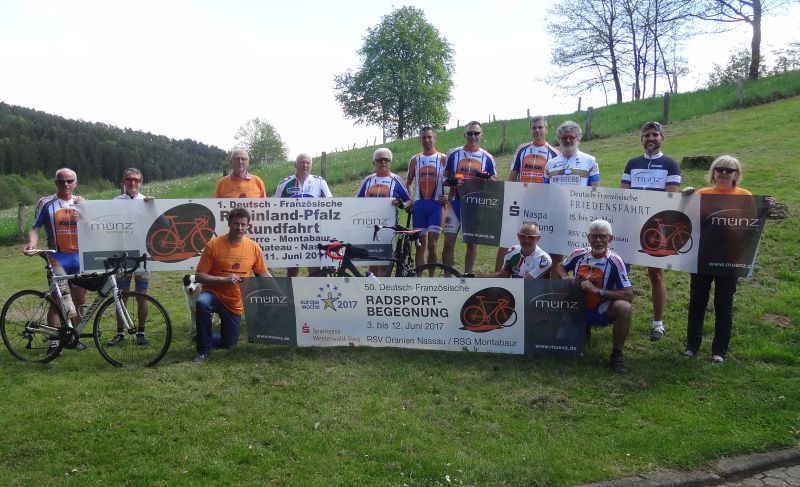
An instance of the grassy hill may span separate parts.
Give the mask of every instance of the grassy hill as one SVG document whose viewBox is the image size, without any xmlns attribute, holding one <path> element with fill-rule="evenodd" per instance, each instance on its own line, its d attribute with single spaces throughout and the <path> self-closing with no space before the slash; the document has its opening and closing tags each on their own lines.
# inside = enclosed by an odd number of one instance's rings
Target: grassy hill
<svg viewBox="0 0 800 487">
<path fill-rule="evenodd" d="M 0 476 L 10 485 L 72 484 L 197 485 L 483 485 L 558 486 L 625 476 L 655 469 L 696 467 L 720 456 L 792 446 L 800 440 L 800 343 L 798 214 L 800 167 L 793 159 L 800 149 L 795 130 L 800 124 L 800 96 L 749 108 L 692 116 L 668 126 L 664 152 L 679 160 L 685 155 L 736 155 L 744 165 L 743 186 L 758 194 L 772 195 L 790 210 L 787 218 L 766 223 L 754 280 L 741 283 L 736 300 L 733 341 L 725 365 L 710 364 L 707 339 L 699 359 L 682 360 L 689 274 L 668 271 L 667 336 L 656 344 L 649 341 L 649 282 L 642 268 L 632 270 L 635 316 L 626 354 L 633 373 L 623 377 L 611 374 L 605 364 L 610 346 L 609 331 L 597 332 L 584 360 L 562 360 L 498 355 L 363 348 L 298 349 L 246 344 L 229 353 L 215 353 L 210 364 L 192 364 L 193 348 L 186 335 L 187 312 L 180 293 L 180 273 L 158 273 L 150 288 L 167 307 L 178 328 L 172 350 L 156 369 L 116 370 L 106 364 L 92 348 L 80 353 L 69 351 L 50 365 L 28 367 L 0 350 L 0 397 L 4 397 L 0 444 Z M 631 105 L 629 118 L 620 107 L 617 134 L 581 144 L 600 161 L 604 186 L 617 186 L 625 161 L 642 152 L 636 127 L 647 118 Z M 0 301 L 21 287 L 42 286 L 41 264 L 19 255 L 19 246 L 0 248 Z M 346 157 L 369 170 L 370 148 L 336 155 L 331 166 L 334 194 L 350 195 L 364 171 L 339 162 Z M 202 189 L 205 195 L 213 191 L 214 174 L 147 188 L 162 198 Z M 684 184 L 703 187 L 704 169 L 684 169 Z M 478 272 L 494 266 L 494 248 L 480 247 Z M 402 141 L 392 146 L 399 161 L 416 151 L 416 141 Z M 439 147 L 458 145 L 459 134 L 446 132 Z M 498 157 L 502 175 L 509 169 L 510 153 Z M 713 327 L 713 316 L 707 315 L 706 333 Z M 289 167 L 273 169 L 285 176 Z"/>
</svg>

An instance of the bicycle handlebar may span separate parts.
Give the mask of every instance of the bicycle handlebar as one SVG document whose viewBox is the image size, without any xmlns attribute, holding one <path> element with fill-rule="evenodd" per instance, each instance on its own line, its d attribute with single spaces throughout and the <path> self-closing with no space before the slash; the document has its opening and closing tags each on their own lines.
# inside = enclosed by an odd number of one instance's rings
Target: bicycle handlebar
<svg viewBox="0 0 800 487">
<path fill-rule="evenodd" d="M 129 257 L 126 251 L 120 254 L 113 255 L 103 260 L 103 264 L 106 271 L 114 270 L 108 273 L 118 273 L 121 269 L 124 275 L 131 275 L 142 265 L 143 269 L 147 270 L 146 263 L 148 256 L 146 253 L 138 257 Z M 132 260 L 134 263 L 133 267 L 129 269 L 127 266 L 129 260 Z"/>
<path fill-rule="evenodd" d="M 346 253 L 346 249 L 351 245 L 349 244 L 345 244 L 339 241 L 334 241 L 328 244 L 324 244 L 318 243 L 317 247 L 320 254 L 320 256 L 324 255 L 333 260 L 342 260 L 344 257 L 344 253 L 341 253 L 341 249 L 344 248 Z"/>
</svg>

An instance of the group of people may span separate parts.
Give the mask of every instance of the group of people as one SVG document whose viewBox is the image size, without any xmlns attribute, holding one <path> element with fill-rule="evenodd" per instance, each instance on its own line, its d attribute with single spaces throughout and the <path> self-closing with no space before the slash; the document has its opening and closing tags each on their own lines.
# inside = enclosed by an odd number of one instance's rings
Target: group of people
<svg viewBox="0 0 800 487">
<path fill-rule="evenodd" d="M 421 127 L 419 135 L 421 150 L 409 160 L 406 180 L 391 171 L 393 153 L 387 148 L 376 149 L 373 155 L 374 172 L 363 179 L 356 197 L 390 197 L 395 205 L 401 202 L 413 213 L 413 228 L 421 230 L 422 238 L 415 257 L 417 266 L 437 262 L 439 233 L 445 232 L 441 262 L 453 266 L 456 237 L 461 228 L 460 189 L 465 179 L 498 179 L 494 157 L 481 147 L 483 133 L 481 123 L 472 120 L 464 128 L 465 144 L 442 154 L 436 149 L 436 132 L 432 126 Z M 573 279 L 586 295 L 587 327 L 613 325 L 611 368 L 620 374 L 629 371 L 622 352 L 631 323 L 633 290 L 623 258 L 608 248 L 614 234 L 609 221 L 597 220 L 589 224 L 588 247 L 576 249 L 568 256 L 549 254 L 537 245 L 541 236 L 537 224 L 526 221 L 517 232 L 519 245 L 498 249 L 494 272 L 480 277 L 501 277 Z M 209 240 L 197 266 L 196 281 L 206 287 L 197 301 L 196 362 L 205 362 L 214 347 L 234 347 L 238 341 L 243 306 L 238 283 L 246 276 L 271 276 L 261 248 L 246 236 L 251 214 L 238 207 L 228 214 L 229 233 Z M 595 157 L 579 150 L 582 132 L 579 125 L 569 120 L 557 127 L 558 150 L 547 143 L 548 123 L 544 116 L 530 119 L 531 141 L 517 147 L 507 180 L 530 183 L 599 186 L 601 173 Z M 55 173 L 56 193 L 39 199 L 26 250 L 38 247 L 39 228 L 45 228 L 49 248 L 56 251 L 49 259 L 58 273 L 73 274 L 79 271 L 75 205 L 83 199 L 73 194 L 77 184 L 77 173 L 65 167 Z M 716 282 L 715 297 L 716 326 L 712 349 L 713 362 L 724 361 L 730 339 L 736 278 L 692 274 L 685 357 L 698 354 L 703 332 L 703 320 L 712 282 Z M 660 151 L 666 136 L 659 122 L 648 122 L 640 128 L 644 154 L 627 162 L 619 186 L 639 190 L 678 191 L 682 180 L 678 164 Z M 234 149 L 230 161 L 231 173 L 217 181 L 215 198 L 267 198 L 264 181 L 249 172 L 249 155 L 245 149 Z M 295 159 L 295 174 L 282 179 L 274 193 L 276 197 L 332 197 L 325 179 L 311 174 L 312 158 L 303 152 Z M 711 185 L 700 193 L 729 194 L 751 194 L 739 186 L 742 166 L 732 156 L 723 156 L 713 161 L 707 177 Z M 647 268 L 652 287 L 653 317 L 650 338 L 658 341 L 666 332 L 663 321 L 667 293 L 661 268 Z M 122 174 L 124 191 L 116 199 L 152 201 L 140 192 L 144 180 L 140 170 L 128 168 Z M 63 289 L 70 319 L 83 306 L 85 291 L 78 287 Z M 146 303 L 139 305 L 137 345 L 146 346 Z M 466 244 L 464 273 L 473 273 L 478 244 Z M 149 274 L 139 270 L 135 276 L 136 290 L 146 294 Z M 222 330 L 220 335 L 212 334 L 212 313 L 220 314 Z M 121 329 L 107 344 L 114 347 L 126 338 Z M 121 277 L 119 288 L 130 289 L 131 278 Z M 58 311 L 50 310 L 48 318 L 57 324 Z M 297 276 L 299 268 L 289 268 L 288 276 Z M 689 194 L 695 189 L 690 187 L 682 191 Z"/>
</svg>

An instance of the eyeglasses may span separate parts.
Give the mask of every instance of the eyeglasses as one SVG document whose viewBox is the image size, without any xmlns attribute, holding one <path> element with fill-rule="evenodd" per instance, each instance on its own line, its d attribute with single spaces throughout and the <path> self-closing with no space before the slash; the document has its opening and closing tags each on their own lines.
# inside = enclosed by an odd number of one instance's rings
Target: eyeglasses
<svg viewBox="0 0 800 487">
<path fill-rule="evenodd" d="M 393 160 L 389 158 L 378 158 L 373 162 L 379 162 L 383 163 L 384 162 L 389 163 Z"/>
<path fill-rule="evenodd" d="M 67 185 L 72 184 L 75 182 L 75 179 L 66 179 L 64 180 L 59 179 L 55 180 L 56 184 L 63 184 Z"/>
<path fill-rule="evenodd" d="M 519 233 L 517 233 L 518 238 L 522 240 L 529 240 L 537 238 L 541 237 L 540 236 L 540 234 L 531 235 Z"/>
<path fill-rule="evenodd" d="M 481 132 L 479 131 L 469 131 L 465 133 L 467 136 L 474 137 L 481 135 Z"/>
<path fill-rule="evenodd" d="M 135 177 L 125 177 L 124 180 L 125 182 L 132 183 L 139 183 L 143 180 L 142 179 Z"/>
<path fill-rule="evenodd" d="M 716 167 L 715 166 L 714 171 L 720 174 L 722 173 L 731 174 L 737 172 L 738 172 L 738 170 L 734 168 L 720 167 Z"/>
<path fill-rule="evenodd" d="M 609 240 L 611 236 L 606 234 L 588 234 L 588 238 L 590 239 L 601 240 Z"/>
</svg>

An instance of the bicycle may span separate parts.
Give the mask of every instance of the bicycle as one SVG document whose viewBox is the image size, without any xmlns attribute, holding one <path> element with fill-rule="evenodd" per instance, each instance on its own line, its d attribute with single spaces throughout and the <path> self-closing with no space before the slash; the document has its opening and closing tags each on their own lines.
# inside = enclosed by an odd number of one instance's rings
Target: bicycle
<svg viewBox="0 0 800 487">
<path fill-rule="evenodd" d="M 156 258 L 159 257 L 167 257 L 178 251 L 190 251 L 199 254 L 215 234 L 214 230 L 208 226 L 208 217 L 202 216 L 193 219 L 193 221 L 176 221 L 176 215 L 166 215 L 169 222 L 169 228 L 163 228 L 155 231 L 149 239 L 150 247 Z M 185 227 L 192 226 L 183 237 L 178 230 L 178 226 Z M 189 249 L 186 248 L 189 243 Z"/>
<path fill-rule="evenodd" d="M 147 255 L 130 259 L 125 252 L 103 260 L 105 272 L 56 275 L 48 257 L 52 250 L 31 249 L 23 252 L 28 256 L 38 255 L 44 259 L 49 287 L 47 291 L 23 290 L 16 293 L 7 300 L 0 314 L 0 331 L 6 347 L 18 360 L 45 363 L 58 358 L 63 348 L 72 349 L 83 347 L 79 339 L 92 337 L 99 352 L 105 360 L 115 366 L 152 366 L 161 360 L 168 351 L 172 337 L 172 324 L 166 309 L 152 296 L 137 292 L 122 291 L 117 286 L 115 275 L 122 271 L 126 276 L 136 271 L 143 262 L 146 268 Z M 68 316 L 69 311 L 60 288 L 67 281 L 97 293 L 95 300 L 89 305 L 82 306 L 78 313 L 80 320 L 74 327 Z M 149 309 L 145 326 L 147 339 L 145 344 L 139 344 L 133 337 L 138 329 L 134 316 L 138 316 L 139 302 L 147 302 Z M 108 341 L 117 334 L 119 325 L 128 339 L 119 341 L 112 345 Z M 85 334 L 81 332 L 94 316 L 93 332 Z M 130 269 L 126 268 L 129 259 L 136 264 Z M 51 309 L 55 314 L 55 321 Z"/>
<path fill-rule="evenodd" d="M 462 322 L 469 327 L 491 326 L 496 328 L 513 326 L 517 320 L 517 315 L 508 298 L 501 297 L 495 301 L 486 301 L 484 295 L 476 295 L 479 304 L 466 307 L 462 313 Z M 494 306 L 487 309 L 487 304 Z"/>
<path fill-rule="evenodd" d="M 686 229 L 686 225 L 680 222 L 672 224 L 664 224 L 662 219 L 657 219 L 654 220 L 658 224 L 657 228 L 651 228 L 643 232 L 642 241 L 646 251 L 651 252 L 666 252 L 674 254 L 680 254 L 689 252 L 693 245 L 693 240 L 691 235 Z M 668 234 L 664 231 L 669 228 L 673 230 Z M 687 250 L 682 250 L 685 246 Z"/>
<path fill-rule="evenodd" d="M 356 247 L 351 244 L 334 240 L 327 244 L 317 244 L 320 257 L 325 254 L 331 259 L 340 262 L 338 267 L 325 267 L 311 274 L 310 277 L 365 277 L 351 260 L 359 260 L 389 262 L 390 267 L 388 275 L 396 277 L 414 277 L 421 276 L 425 272 L 434 271 L 434 275 L 452 276 L 459 278 L 463 276 L 457 270 L 445 264 L 439 263 L 427 263 L 415 268 L 412 244 L 418 245 L 422 230 L 410 228 L 411 212 L 404 207 L 403 203 L 399 202 L 397 206 L 407 212 L 406 226 L 397 225 L 374 225 L 373 241 L 379 241 L 378 233 L 383 229 L 389 229 L 393 231 L 393 238 L 395 242 L 392 257 L 383 257 L 370 255 L 367 249 Z"/>
</svg>

